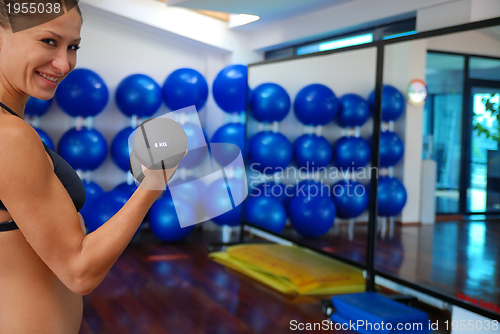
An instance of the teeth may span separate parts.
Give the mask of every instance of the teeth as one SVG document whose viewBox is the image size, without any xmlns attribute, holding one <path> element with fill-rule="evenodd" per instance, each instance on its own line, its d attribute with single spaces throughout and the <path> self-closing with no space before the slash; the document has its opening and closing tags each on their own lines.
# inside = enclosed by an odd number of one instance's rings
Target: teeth
<svg viewBox="0 0 500 334">
<path fill-rule="evenodd" d="M 39 75 L 52 82 L 57 82 L 58 80 L 58 78 L 56 78 L 48 76 L 45 74 L 38 72 L 37 72 Z"/>
</svg>

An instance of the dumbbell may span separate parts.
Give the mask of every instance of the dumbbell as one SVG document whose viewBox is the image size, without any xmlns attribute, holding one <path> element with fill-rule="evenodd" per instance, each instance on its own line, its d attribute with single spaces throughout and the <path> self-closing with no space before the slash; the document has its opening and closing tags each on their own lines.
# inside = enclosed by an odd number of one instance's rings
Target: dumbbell
<svg viewBox="0 0 500 334">
<path fill-rule="evenodd" d="M 129 167 L 133 176 L 138 181 L 142 183 L 144 176 L 141 165 L 153 170 L 169 169 L 178 165 L 184 156 L 186 151 L 188 142 L 187 137 L 183 129 L 178 123 L 171 119 L 167 118 L 156 118 L 149 119 L 140 124 L 136 130 L 134 135 L 132 147 L 133 147 L 129 160 Z"/>
</svg>

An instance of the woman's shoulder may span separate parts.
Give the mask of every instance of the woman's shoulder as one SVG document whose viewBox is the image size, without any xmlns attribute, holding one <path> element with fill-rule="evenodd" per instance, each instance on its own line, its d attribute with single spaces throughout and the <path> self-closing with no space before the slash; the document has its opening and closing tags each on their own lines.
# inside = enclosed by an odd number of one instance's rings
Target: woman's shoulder
<svg viewBox="0 0 500 334">
<path fill-rule="evenodd" d="M 36 130 L 22 119 L 14 116 L 2 115 L 0 118 L 0 154 L 9 156 L 13 154 L 26 154 L 28 155 L 40 150 L 44 151 L 44 147 Z"/>
<path fill-rule="evenodd" d="M 9 115 L 0 115 L 0 143 L 8 143 L 9 141 L 22 139 L 30 141 L 38 139 L 38 135 L 35 129 L 21 118 Z"/>
</svg>

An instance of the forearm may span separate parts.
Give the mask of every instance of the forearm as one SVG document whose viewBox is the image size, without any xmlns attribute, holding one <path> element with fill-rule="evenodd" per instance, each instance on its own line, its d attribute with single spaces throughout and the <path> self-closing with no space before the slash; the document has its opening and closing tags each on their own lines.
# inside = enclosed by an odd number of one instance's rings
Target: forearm
<svg viewBox="0 0 500 334">
<path fill-rule="evenodd" d="M 81 246 L 79 262 L 80 273 L 78 278 L 82 285 L 87 287 L 82 290 L 92 290 L 99 284 L 128 245 L 154 201 L 158 198 L 162 191 L 156 190 L 146 190 L 138 188 L 122 209 L 98 229 L 84 237 Z"/>
</svg>

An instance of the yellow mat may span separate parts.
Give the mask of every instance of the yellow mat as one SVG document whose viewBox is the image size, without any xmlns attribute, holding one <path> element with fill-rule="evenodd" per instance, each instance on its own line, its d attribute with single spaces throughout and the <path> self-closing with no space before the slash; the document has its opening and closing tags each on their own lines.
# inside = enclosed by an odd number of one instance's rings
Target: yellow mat
<svg viewBox="0 0 500 334">
<path fill-rule="evenodd" d="M 365 282 L 361 270 L 338 261 L 312 252 L 306 249 L 295 246 L 290 246 L 270 244 L 253 244 L 251 245 L 240 245 L 228 247 L 225 252 L 213 252 L 209 254 L 210 258 L 232 269 L 242 273 L 287 294 L 313 295 L 352 293 L 365 291 Z"/>
</svg>

